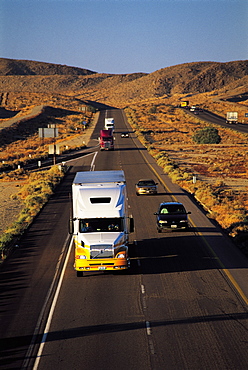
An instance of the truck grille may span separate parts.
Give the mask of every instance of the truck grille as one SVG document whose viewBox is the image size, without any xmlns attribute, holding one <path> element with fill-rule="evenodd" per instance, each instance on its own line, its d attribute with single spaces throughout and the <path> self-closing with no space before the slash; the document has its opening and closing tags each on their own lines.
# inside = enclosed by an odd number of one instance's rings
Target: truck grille
<svg viewBox="0 0 248 370">
<path fill-rule="evenodd" d="M 90 247 L 90 258 L 93 259 L 113 258 L 114 256 L 112 245 L 94 245 Z"/>
</svg>

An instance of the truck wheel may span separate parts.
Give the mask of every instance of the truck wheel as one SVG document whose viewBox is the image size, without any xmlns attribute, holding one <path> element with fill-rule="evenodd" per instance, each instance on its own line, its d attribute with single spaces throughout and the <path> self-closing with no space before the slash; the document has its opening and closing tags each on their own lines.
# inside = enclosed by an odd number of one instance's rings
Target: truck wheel
<svg viewBox="0 0 248 370">
<path fill-rule="evenodd" d="M 77 277 L 83 277 L 83 271 L 77 271 Z"/>
<path fill-rule="evenodd" d="M 162 230 L 161 229 L 157 229 L 158 233 L 161 233 Z"/>
</svg>

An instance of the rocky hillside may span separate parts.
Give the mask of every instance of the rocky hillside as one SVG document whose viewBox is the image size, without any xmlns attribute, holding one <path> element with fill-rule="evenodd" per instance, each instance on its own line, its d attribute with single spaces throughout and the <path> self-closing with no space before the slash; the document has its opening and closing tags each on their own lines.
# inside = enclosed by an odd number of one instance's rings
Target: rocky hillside
<svg viewBox="0 0 248 370">
<path fill-rule="evenodd" d="M 111 74 L 99 74 L 95 72 L 84 69 L 53 64 L 40 62 L 15 60 L 0 58 L 0 92 L 23 92 L 42 93 L 46 92 L 55 93 L 65 93 L 65 91 L 77 94 L 85 95 L 88 99 L 100 101 L 104 103 L 114 103 L 117 107 L 132 101 L 138 101 L 162 97 L 170 96 L 174 94 L 195 94 L 214 91 L 221 89 L 225 94 L 230 88 L 230 95 L 234 96 L 237 90 L 239 95 L 247 94 L 248 90 L 247 84 L 248 72 L 248 61 L 236 61 L 224 63 L 212 62 L 195 62 L 182 64 L 164 68 L 149 74 L 139 73 L 117 75 Z"/>
<path fill-rule="evenodd" d="M 71 67 L 64 65 L 41 62 L 25 60 L 16 60 L 12 59 L 0 58 L 0 76 L 7 76 L 20 75 L 24 76 L 43 75 L 43 76 L 48 75 L 78 75 L 76 76 L 93 74 L 97 72 L 95 72 L 85 69 L 75 67 Z"/>
</svg>

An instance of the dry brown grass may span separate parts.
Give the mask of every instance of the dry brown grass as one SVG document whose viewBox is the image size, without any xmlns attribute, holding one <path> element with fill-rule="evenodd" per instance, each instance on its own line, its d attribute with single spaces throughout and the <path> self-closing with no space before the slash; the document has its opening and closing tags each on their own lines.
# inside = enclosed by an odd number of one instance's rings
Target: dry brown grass
<svg viewBox="0 0 248 370">
<path fill-rule="evenodd" d="M 25 183 L 19 180 L 19 181 L 6 182 L 2 181 L 0 183 L 0 206 L 1 204 L 0 211 L 0 236 L 7 228 L 18 216 L 20 212 L 24 206 L 20 199 L 14 196 L 18 194 L 20 187 Z"/>
<path fill-rule="evenodd" d="M 20 186 L 24 185 L 27 180 L 28 175 L 22 170 L 17 169 L 18 165 L 22 166 L 29 161 L 33 160 L 37 161 L 48 155 L 48 145 L 52 143 L 54 139 L 41 139 L 38 137 L 37 128 L 35 133 L 31 134 L 29 130 L 25 130 L 25 125 L 21 129 L 17 127 L 16 130 L 11 130 L 12 142 L 7 145 L 3 145 L 0 149 L 0 170 L 4 172 L 0 172 L 0 234 L 12 223 L 24 206 L 20 200 L 13 196 L 20 190 Z M 35 105 L 39 105 L 43 104 L 54 108 L 47 111 L 52 114 L 43 115 L 42 121 L 46 128 L 48 124 L 55 123 L 59 131 L 59 136 L 56 140 L 56 144 L 72 149 L 76 146 L 84 145 L 83 139 L 85 133 L 83 130 L 82 121 L 90 122 L 93 113 L 89 112 L 84 113 L 81 108 L 85 106 L 83 101 L 70 95 L 51 94 L 21 93 L 9 93 L 5 102 L 7 111 L 21 111 L 17 116 L 22 117 L 29 113 Z M 13 170 L 10 172 L 3 171 L 5 168 Z M 35 119 L 32 124 L 35 126 Z M 81 140 L 74 140 L 79 137 Z M 0 121 L 4 122 L 5 118 Z"/>
<path fill-rule="evenodd" d="M 173 176 L 180 185 L 197 196 L 210 212 L 210 216 L 216 219 L 222 227 L 227 229 L 244 220 L 244 215 L 248 213 L 248 182 L 247 153 L 248 136 L 230 129 L 216 126 L 222 139 L 220 144 L 195 144 L 192 139 L 194 132 L 201 128 L 209 126 L 209 124 L 189 115 L 175 106 L 175 96 L 171 98 L 132 105 L 127 109 L 131 114 L 138 130 L 142 132 L 144 142 L 155 157 L 164 152 L 170 159 L 167 165 L 163 162 L 162 167 Z M 211 106 L 211 97 L 207 100 L 205 95 L 204 101 L 210 110 L 216 113 L 216 101 Z M 196 188 L 188 177 L 189 173 L 196 175 L 198 180 Z M 172 163 L 179 165 L 179 171 L 173 169 Z M 149 113 L 154 106 L 156 106 L 155 113 Z M 199 103 L 200 99 L 195 98 L 194 104 Z M 236 103 L 235 110 L 239 109 Z"/>
<path fill-rule="evenodd" d="M 9 165 L 16 168 L 19 164 L 23 165 L 32 159 L 35 160 L 47 156 L 49 144 L 53 143 L 53 139 L 42 139 L 38 137 L 38 127 L 46 127 L 50 124 L 55 124 L 59 132 L 59 137 L 56 138 L 56 143 L 62 146 L 64 141 L 77 136 L 83 135 L 84 129 L 82 122 L 85 121 L 89 123 L 92 117 L 92 112 L 83 112 L 82 109 L 86 105 L 80 99 L 69 96 L 49 95 L 30 94 L 26 93 L 21 94 L 10 93 L 8 96 L 8 111 L 14 110 L 20 111 L 17 116 L 21 118 L 30 113 L 35 103 L 44 105 L 43 113 L 38 116 L 33 118 L 21 125 L 17 123 L 15 127 L 11 127 L 0 135 L 2 135 L 2 145 L 0 153 L 0 168 L 2 169 Z M 0 129 L 1 127 L 1 122 L 7 122 L 6 118 L 0 121 Z M 26 105 L 32 102 L 32 105 Z"/>
<path fill-rule="evenodd" d="M 0 84 L 2 93 L 2 107 L 9 111 L 18 112 L 20 117 L 28 113 L 33 106 L 42 105 L 52 107 L 44 117 L 44 128 L 50 123 L 56 124 L 60 132 L 59 142 L 75 137 L 80 133 L 78 123 L 85 118 L 81 109 L 86 101 L 95 101 L 119 108 L 130 107 L 134 113 L 137 126 L 143 133 L 142 138 L 155 154 L 164 151 L 182 168 L 197 175 L 200 180 L 211 185 L 220 192 L 222 197 L 229 196 L 237 210 L 241 203 L 248 210 L 247 189 L 247 136 L 240 134 L 228 129 L 217 127 L 222 140 L 220 144 L 213 145 L 198 145 L 192 142 L 192 137 L 195 131 L 208 125 L 197 118 L 188 116 L 181 110 L 176 108 L 180 100 L 189 100 L 191 105 L 199 104 L 203 107 L 215 113 L 224 117 L 227 111 L 238 111 L 241 120 L 248 125 L 248 119 L 243 116 L 248 111 L 247 88 L 248 77 L 244 75 L 247 61 L 230 63 L 225 65 L 217 63 L 191 63 L 162 69 L 148 75 L 144 74 L 115 75 L 101 74 L 75 75 L 63 74 L 53 75 L 54 71 L 47 76 L 43 73 L 35 76 L 0 76 Z M 27 130 L 18 131 L 19 138 L 14 135 L 11 143 L 7 146 L 1 148 L 0 160 L 11 161 L 17 165 L 20 160 L 25 161 L 25 155 L 41 156 L 49 142 L 45 142 L 41 145 L 35 124 L 31 123 Z M 226 225 L 239 220 L 239 214 L 236 218 L 228 220 L 224 219 L 218 221 Z M 223 208 L 219 211 L 216 206 L 215 213 L 227 213 L 222 203 Z M 211 195 L 206 191 L 205 198 L 211 204 Z M 152 106 L 157 108 L 154 113 L 149 113 Z M 227 73 L 230 67 L 236 73 Z M 187 182 L 186 176 L 180 183 Z M 37 72 L 41 65 L 36 65 Z"/>
<path fill-rule="evenodd" d="M 209 126 L 209 124 L 198 119 L 190 116 L 180 109 L 175 108 L 175 98 L 170 99 L 165 99 L 157 104 L 157 110 L 155 114 L 148 114 L 149 109 L 155 102 L 144 104 L 144 103 L 131 106 L 135 111 L 136 116 L 139 128 L 144 132 L 146 140 L 157 150 L 165 150 L 171 158 L 182 166 L 189 169 L 194 173 L 198 174 L 200 178 L 211 183 L 218 181 L 222 181 L 229 187 L 235 191 L 247 194 L 248 182 L 247 178 L 248 172 L 247 164 L 248 146 L 248 136 L 230 129 L 216 126 L 221 137 L 221 144 L 207 144 L 209 145 L 195 144 L 192 139 L 194 132 L 200 128 Z M 211 101 L 204 100 L 205 104 L 214 111 L 216 102 L 212 108 Z M 246 202 L 248 210 L 248 198 Z"/>
</svg>

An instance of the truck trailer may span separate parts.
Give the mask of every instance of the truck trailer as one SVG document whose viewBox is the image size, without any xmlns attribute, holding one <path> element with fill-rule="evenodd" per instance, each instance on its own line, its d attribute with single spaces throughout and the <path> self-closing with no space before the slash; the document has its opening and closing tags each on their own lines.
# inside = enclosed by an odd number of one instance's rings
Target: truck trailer
<svg viewBox="0 0 248 370">
<path fill-rule="evenodd" d="M 106 130 L 111 129 L 114 131 L 114 118 L 105 118 L 105 125 L 104 127 Z"/>
<path fill-rule="evenodd" d="M 111 171 L 92 171 L 78 172 L 75 177 L 72 186 L 72 212 L 70 222 L 70 232 L 73 236 L 75 249 L 75 253 L 74 268 L 77 272 L 77 276 L 82 276 L 84 272 L 91 271 L 128 270 L 129 265 L 128 247 L 129 241 L 129 233 L 134 231 L 133 218 L 128 213 L 128 203 L 125 176 L 123 170 L 113 170 Z"/>
<path fill-rule="evenodd" d="M 189 108 L 189 101 L 181 101 L 180 103 L 180 107 L 187 108 Z"/>
<path fill-rule="evenodd" d="M 238 112 L 227 112 L 226 115 L 226 123 L 229 124 L 238 124 Z"/>
<path fill-rule="evenodd" d="M 111 129 L 107 129 L 109 130 L 100 130 L 100 135 L 99 140 L 100 150 L 114 150 L 114 143 L 113 130 Z"/>
</svg>

